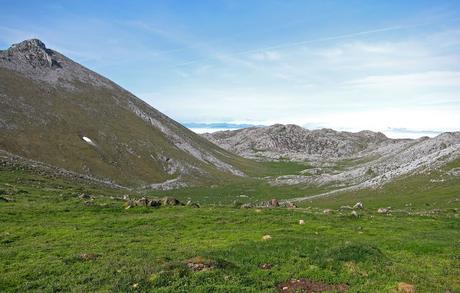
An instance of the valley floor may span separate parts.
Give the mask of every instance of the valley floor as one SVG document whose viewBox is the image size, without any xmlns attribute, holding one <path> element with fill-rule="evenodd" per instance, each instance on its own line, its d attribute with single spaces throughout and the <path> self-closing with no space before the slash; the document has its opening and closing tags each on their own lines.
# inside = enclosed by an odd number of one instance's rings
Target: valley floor
<svg viewBox="0 0 460 293">
<path fill-rule="evenodd" d="M 372 210 L 361 210 L 358 219 L 346 213 L 323 214 L 322 209 L 306 208 L 243 209 L 208 205 L 198 208 L 184 207 L 156 208 L 134 207 L 126 210 L 122 201 L 110 197 L 110 191 L 83 190 L 95 194 L 93 202 L 78 198 L 83 189 L 57 181 L 50 185 L 38 178 L 14 178 L 3 172 L 0 189 L 10 192 L 3 197 L 15 199 L 11 202 L 0 201 L 0 292 L 61 291 L 88 292 L 92 291 L 207 292 L 277 292 L 291 279 L 303 279 L 330 285 L 340 284 L 350 292 L 396 292 L 397 283 L 404 282 L 416 286 L 417 292 L 460 292 L 460 220 L 457 210 L 444 209 L 440 212 L 422 216 L 400 213 L 381 215 Z M 264 235 L 270 235 L 272 239 L 262 240 Z M 305 220 L 305 225 L 299 225 L 299 220 Z"/>
</svg>

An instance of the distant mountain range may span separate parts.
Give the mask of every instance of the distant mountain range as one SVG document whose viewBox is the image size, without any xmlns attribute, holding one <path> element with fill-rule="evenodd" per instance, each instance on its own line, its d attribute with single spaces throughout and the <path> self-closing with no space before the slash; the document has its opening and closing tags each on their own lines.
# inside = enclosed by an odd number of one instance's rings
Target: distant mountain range
<svg viewBox="0 0 460 293">
<path fill-rule="evenodd" d="M 0 52 L 0 147 L 4 158 L 10 155 L 41 162 L 102 181 L 124 186 L 143 186 L 155 188 L 169 188 L 187 185 L 191 182 L 213 182 L 229 176 L 245 176 L 245 172 L 240 168 L 242 163 L 246 166 L 251 163 L 216 146 L 158 111 L 108 79 L 82 66 L 59 53 L 46 47 L 40 40 L 32 39 L 13 45 L 8 49 Z"/>
<path fill-rule="evenodd" d="M 460 132 L 446 132 L 433 138 L 425 137 L 417 139 L 390 139 L 380 132 L 364 131 L 355 133 L 347 132 L 341 132 L 330 129 L 309 130 L 296 125 L 284 125 L 278 124 L 273 126 L 248 128 L 244 129 L 203 134 L 205 138 L 229 151 L 251 159 L 275 161 L 293 161 L 308 162 L 312 167 L 298 175 L 282 176 L 273 179 L 272 184 L 307 184 L 314 185 L 335 184 L 341 188 L 375 187 L 385 183 L 395 178 L 420 172 L 427 172 L 460 158 Z"/>
<path fill-rule="evenodd" d="M 228 130 L 234 130 L 246 128 L 259 127 L 264 127 L 269 125 L 256 124 L 240 123 L 214 122 L 215 123 L 206 123 L 186 122 L 182 124 L 190 129 L 195 131 L 199 133 L 203 133 L 219 131 Z M 424 136 L 428 136 L 433 137 L 444 132 L 440 130 L 429 130 L 411 129 L 399 127 L 389 127 L 384 130 L 385 134 L 395 138 L 418 138 Z M 326 128 L 316 124 L 309 124 L 300 126 L 310 129 L 321 129 Z"/>
</svg>

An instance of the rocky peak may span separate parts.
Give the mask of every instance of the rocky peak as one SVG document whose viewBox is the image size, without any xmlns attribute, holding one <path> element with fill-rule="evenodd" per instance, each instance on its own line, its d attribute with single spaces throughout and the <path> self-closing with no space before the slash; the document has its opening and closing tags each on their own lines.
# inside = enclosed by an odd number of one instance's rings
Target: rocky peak
<svg viewBox="0 0 460 293">
<path fill-rule="evenodd" d="M 36 49 L 40 49 L 45 50 L 47 49 L 45 44 L 41 41 L 38 39 L 32 39 L 28 40 L 25 40 L 19 43 L 15 44 L 14 44 L 9 48 L 16 48 L 22 51 L 29 51 Z"/>
<path fill-rule="evenodd" d="M 47 49 L 44 43 L 37 39 L 31 39 L 15 44 L 13 44 L 7 51 L 8 56 L 23 59 L 35 67 L 45 66 L 48 67 L 58 66 L 60 64 L 52 58 L 53 54 L 53 50 Z"/>
</svg>

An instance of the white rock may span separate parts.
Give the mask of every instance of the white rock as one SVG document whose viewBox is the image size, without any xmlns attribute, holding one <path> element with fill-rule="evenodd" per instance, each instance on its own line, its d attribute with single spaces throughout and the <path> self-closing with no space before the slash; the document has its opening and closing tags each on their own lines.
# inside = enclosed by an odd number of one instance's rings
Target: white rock
<svg viewBox="0 0 460 293">
<path fill-rule="evenodd" d="M 362 202 L 357 202 L 353 207 L 353 209 L 363 209 L 364 207 Z"/>
<path fill-rule="evenodd" d="M 264 235 L 262 238 L 262 240 L 269 240 L 273 238 L 269 235 Z"/>
</svg>

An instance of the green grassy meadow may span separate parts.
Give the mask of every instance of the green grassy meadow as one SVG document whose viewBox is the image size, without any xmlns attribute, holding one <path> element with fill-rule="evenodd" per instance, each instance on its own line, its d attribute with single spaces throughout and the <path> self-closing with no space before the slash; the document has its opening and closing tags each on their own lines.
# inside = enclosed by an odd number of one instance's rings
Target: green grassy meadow
<svg viewBox="0 0 460 293">
<path fill-rule="evenodd" d="M 219 203 L 213 196 L 199 208 L 184 207 L 167 207 L 157 208 L 135 207 L 126 210 L 122 201 L 116 199 L 123 191 L 78 184 L 58 179 L 50 179 L 21 171 L 0 171 L 0 191 L 15 202 L 0 202 L 0 292 L 93 292 L 276 292 L 278 284 L 294 279 L 304 278 L 328 284 L 346 284 L 349 292 L 395 292 L 398 282 L 414 284 L 419 292 L 460 292 L 460 219 L 456 210 L 445 208 L 435 214 L 419 215 L 397 212 L 390 215 L 379 215 L 371 208 L 360 210 L 358 219 L 345 212 L 336 212 L 330 215 L 323 214 L 322 206 L 335 207 L 326 200 L 319 208 L 312 206 L 295 209 L 278 208 L 268 209 L 241 209 Z M 233 185 L 207 190 L 210 196 L 214 190 L 239 193 Z M 210 267 L 201 271 L 190 268 L 189 263 L 203 263 Z M 80 193 L 92 193 L 96 198 L 91 201 L 77 198 Z M 253 187 L 262 199 L 263 188 Z M 263 235 L 270 235 L 272 239 L 262 240 Z M 264 264 L 270 264 L 270 269 L 260 268 Z M 305 225 L 299 225 L 299 219 L 305 220 Z"/>
</svg>

